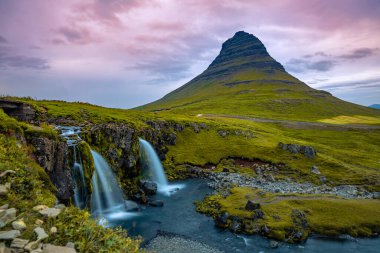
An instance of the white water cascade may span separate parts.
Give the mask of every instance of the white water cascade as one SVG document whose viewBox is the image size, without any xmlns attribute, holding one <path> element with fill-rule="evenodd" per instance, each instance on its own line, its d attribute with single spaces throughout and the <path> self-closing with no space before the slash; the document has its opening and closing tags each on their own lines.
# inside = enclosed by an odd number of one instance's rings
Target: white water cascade
<svg viewBox="0 0 380 253">
<path fill-rule="evenodd" d="M 113 172 L 104 158 L 98 153 L 92 150 L 91 151 L 94 161 L 95 169 L 94 173 L 92 177 L 92 186 L 91 207 L 91 211 L 93 216 L 98 217 L 107 217 L 116 213 L 125 212 L 125 200 L 124 195 L 121 189 Z"/>
<path fill-rule="evenodd" d="M 184 185 L 180 184 L 169 184 L 163 168 L 160 160 L 157 154 L 151 144 L 145 140 L 140 138 L 140 154 L 143 167 L 147 169 L 153 181 L 157 182 L 157 188 L 158 192 L 168 195 L 184 187 Z"/>
<path fill-rule="evenodd" d="M 73 145 L 73 151 L 74 161 L 72 169 L 72 176 L 74 183 L 74 193 L 73 197 L 74 203 L 75 206 L 81 209 L 85 208 L 87 204 L 87 195 L 88 195 L 83 168 L 81 157 L 77 149 L 77 145 Z M 77 158 L 79 155 L 79 159 Z"/>
</svg>

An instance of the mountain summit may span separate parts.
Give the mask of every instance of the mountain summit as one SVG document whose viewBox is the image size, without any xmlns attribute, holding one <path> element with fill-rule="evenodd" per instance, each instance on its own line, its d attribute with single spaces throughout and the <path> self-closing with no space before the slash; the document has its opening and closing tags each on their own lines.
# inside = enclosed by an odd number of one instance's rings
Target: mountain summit
<svg viewBox="0 0 380 253">
<path fill-rule="evenodd" d="M 377 114 L 375 110 L 343 101 L 333 96 L 327 92 L 314 89 L 287 73 L 283 66 L 271 57 L 264 45 L 256 36 L 240 30 L 231 38 L 224 42 L 219 54 L 205 71 L 187 83 L 156 101 L 138 108 L 151 111 L 169 111 L 174 113 L 191 114 L 218 114 L 283 119 L 306 120 L 319 120 L 344 115 L 370 115 Z"/>
</svg>

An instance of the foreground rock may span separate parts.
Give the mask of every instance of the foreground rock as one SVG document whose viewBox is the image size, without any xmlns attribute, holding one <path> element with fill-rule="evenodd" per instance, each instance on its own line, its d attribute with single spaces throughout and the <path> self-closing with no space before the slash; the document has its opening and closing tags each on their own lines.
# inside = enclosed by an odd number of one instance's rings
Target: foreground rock
<svg viewBox="0 0 380 253">
<path fill-rule="evenodd" d="M 63 209 L 53 208 L 45 208 L 47 209 L 40 210 L 39 213 L 46 217 L 50 217 L 54 218 L 58 216 L 62 210 Z"/>
<path fill-rule="evenodd" d="M 13 239 L 13 240 L 11 244 L 11 248 L 15 248 L 22 249 L 28 244 L 29 240 L 19 239 L 21 238 L 17 238 Z"/>
<path fill-rule="evenodd" d="M 11 230 L 7 231 L 0 231 L 0 240 L 13 240 L 15 238 L 20 236 L 21 234 L 19 230 Z"/>
<path fill-rule="evenodd" d="M 74 248 L 70 247 L 57 246 L 49 244 L 44 244 L 42 248 L 42 253 L 76 253 L 76 250 Z"/>
<path fill-rule="evenodd" d="M 9 223 L 15 220 L 16 218 L 16 214 L 17 210 L 15 208 L 12 208 L 4 210 L 0 210 L 0 228 L 2 228 L 6 226 Z"/>
<path fill-rule="evenodd" d="M 153 195 L 157 193 L 157 184 L 155 182 L 151 181 L 143 181 L 142 184 L 142 188 L 144 192 L 148 195 Z"/>
<path fill-rule="evenodd" d="M 209 246 L 205 244 L 187 239 L 177 236 L 158 236 L 152 240 L 145 248 L 154 252 L 167 253 L 172 253 L 176 252 L 185 253 L 222 253 L 223 251 L 217 249 Z"/>
</svg>

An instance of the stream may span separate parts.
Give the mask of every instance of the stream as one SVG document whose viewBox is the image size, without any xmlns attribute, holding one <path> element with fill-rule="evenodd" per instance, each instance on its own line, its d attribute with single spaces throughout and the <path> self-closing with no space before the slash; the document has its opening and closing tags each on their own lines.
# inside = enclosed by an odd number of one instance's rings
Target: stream
<svg viewBox="0 0 380 253">
<path fill-rule="evenodd" d="M 339 252 L 352 252 L 377 253 L 380 246 L 380 239 L 361 239 L 353 240 L 331 239 L 320 238 L 315 236 L 308 239 L 307 243 L 300 245 L 294 245 L 283 243 L 276 249 L 269 248 L 269 240 L 259 235 L 237 235 L 227 230 L 220 229 L 214 226 L 213 219 L 202 214 L 196 212 L 195 208 L 194 201 L 203 199 L 209 193 L 211 193 L 206 181 L 201 179 L 191 179 L 175 183 L 187 185 L 182 189 L 170 196 L 159 194 L 152 198 L 155 199 L 164 200 L 164 207 L 142 207 L 144 209 L 136 215 L 124 220 L 114 220 L 109 224 L 112 226 L 120 225 L 128 230 L 130 236 L 142 236 L 146 242 L 154 238 L 158 232 L 180 235 L 187 239 L 197 241 L 226 252 L 285 252 L 307 252 L 316 253 Z"/>
</svg>

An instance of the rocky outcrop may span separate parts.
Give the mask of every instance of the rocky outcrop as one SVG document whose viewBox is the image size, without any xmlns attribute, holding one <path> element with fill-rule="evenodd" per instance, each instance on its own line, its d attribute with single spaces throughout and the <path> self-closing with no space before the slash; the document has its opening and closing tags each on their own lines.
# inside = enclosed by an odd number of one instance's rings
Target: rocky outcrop
<svg viewBox="0 0 380 253">
<path fill-rule="evenodd" d="M 69 166 L 68 163 L 68 147 L 65 141 L 60 140 L 50 139 L 46 137 L 31 137 L 28 141 L 34 148 L 34 154 L 39 165 L 46 171 L 49 176 L 51 181 L 57 189 L 57 198 L 64 203 L 68 203 L 72 195 L 73 191 L 73 184 Z"/>
<path fill-rule="evenodd" d="M 313 147 L 309 146 L 300 145 L 296 144 L 285 144 L 280 142 L 278 145 L 279 148 L 290 151 L 291 153 L 298 154 L 302 154 L 311 159 L 315 157 L 317 153 L 315 149 Z"/>
<path fill-rule="evenodd" d="M 9 116 L 16 118 L 17 120 L 24 121 L 32 122 L 36 117 L 36 110 L 30 104 L 22 102 L 9 100 L 1 99 L 0 100 L 0 108 Z"/>
</svg>

